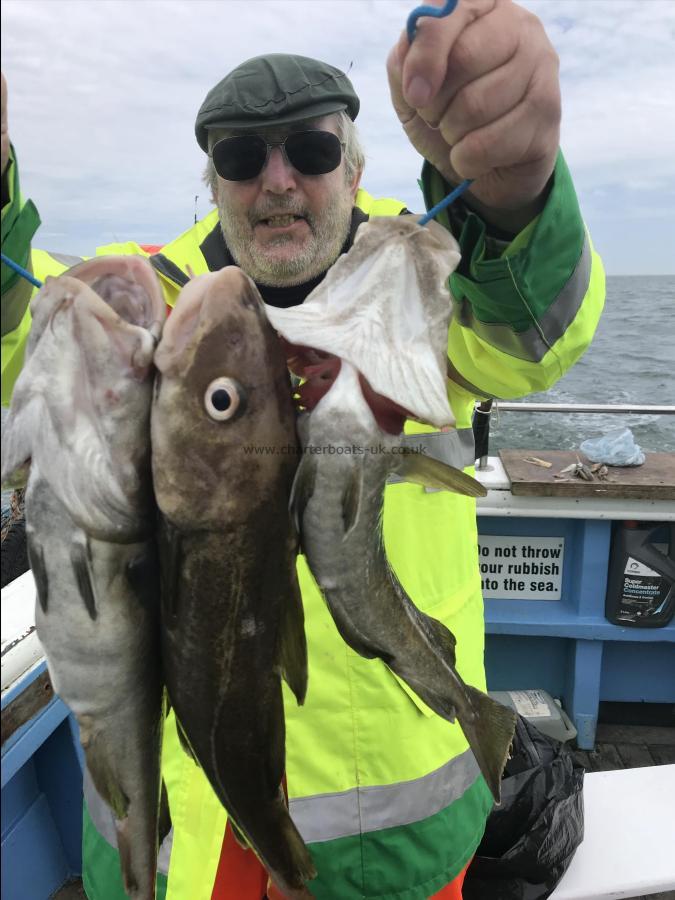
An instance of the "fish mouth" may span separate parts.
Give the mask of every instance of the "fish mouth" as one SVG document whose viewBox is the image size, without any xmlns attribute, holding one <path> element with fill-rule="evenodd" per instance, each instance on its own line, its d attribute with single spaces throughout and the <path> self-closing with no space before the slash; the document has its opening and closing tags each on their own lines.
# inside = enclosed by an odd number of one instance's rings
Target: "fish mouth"
<svg viewBox="0 0 675 900">
<path fill-rule="evenodd" d="M 297 406 L 303 411 L 311 412 L 333 385 L 340 371 L 342 362 L 339 357 L 314 348 L 293 344 L 281 338 L 289 369 L 304 382 L 295 388 Z M 397 435 L 402 433 L 406 419 L 411 418 L 412 413 L 389 398 L 376 392 L 371 386 L 363 374 L 358 372 L 361 392 L 379 427 L 388 434 Z"/>
<path fill-rule="evenodd" d="M 155 343 L 159 340 L 166 313 L 166 309 L 157 276 L 150 262 L 142 257 L 130 256 L 110 256 L 91 259 L 72 267 L 67 274 L 90 286 L 113 312 L 129 324 L 143 328 L 149 331 Z"/>
</svg>

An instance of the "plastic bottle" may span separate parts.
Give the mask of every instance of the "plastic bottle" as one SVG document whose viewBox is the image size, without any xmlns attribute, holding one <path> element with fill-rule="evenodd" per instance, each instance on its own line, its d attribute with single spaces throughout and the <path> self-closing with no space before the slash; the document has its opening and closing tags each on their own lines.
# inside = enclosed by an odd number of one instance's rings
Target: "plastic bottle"
<svg viewBox="0 0 675 900">
<path fill-rule="evenodd" d="M 663 627 L 669 623 L 675 613 L 675 522 L 668 525 L 626 521 L 617 524 L 611 550 L 605 612 L 606 618 L 614 624 L 635 627 Z"/>
</svg>

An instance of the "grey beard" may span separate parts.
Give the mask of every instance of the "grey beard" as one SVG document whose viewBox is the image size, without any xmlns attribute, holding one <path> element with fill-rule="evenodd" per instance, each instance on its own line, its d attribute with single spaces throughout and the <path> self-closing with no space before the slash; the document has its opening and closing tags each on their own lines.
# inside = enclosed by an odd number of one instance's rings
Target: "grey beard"
<svg viewBox="0 0 675 900">
<path fill-rule="evenodd" d="M 284 260 L 270 259 L 253 247 L 251 236 L 253 224 L 248 218 L 245 223 L 232 218 L 220 198 L 218 202 L 220 225 L 226 245 L 237 265 L 256 282 L 274 287 L 289 287 L 304 283 L 326 271 L 337 259 L 349 234 L 353 205 L 351 197 L 347 194 L 338 197 L 316 216 L 308 217 L 305 210 L 297 210 L 297 204 L 276 199 L 273 210 L 305 215 L 311 230 L 311 236 L 307 243 L 294 257 Z M 270 247 L 286 243 L 289 239 L 282 235 Z M 266 211 L 258 209 L 255 214 L 259 219 Z"/>
</svg>

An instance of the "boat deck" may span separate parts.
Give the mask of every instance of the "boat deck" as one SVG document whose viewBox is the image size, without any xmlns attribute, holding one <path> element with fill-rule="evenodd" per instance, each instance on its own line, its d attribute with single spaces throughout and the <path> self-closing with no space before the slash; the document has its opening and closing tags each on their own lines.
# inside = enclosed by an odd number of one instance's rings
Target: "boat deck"
<svg viewBox="0 0 675 900">
<path fill-rule="evenodd" d="M 592 751 L 575 750 L 574 754 L 577 760 L 588 772 L 603 771 L 658 765 L 675 764 L 675 728 L 632 725 L 599 724 L 596 735 L 596 748 Z"/>
</svg>

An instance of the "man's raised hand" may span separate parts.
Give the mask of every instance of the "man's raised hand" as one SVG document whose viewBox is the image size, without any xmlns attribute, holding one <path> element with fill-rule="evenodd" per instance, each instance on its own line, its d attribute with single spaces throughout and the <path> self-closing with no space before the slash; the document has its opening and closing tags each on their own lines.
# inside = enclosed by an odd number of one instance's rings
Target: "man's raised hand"
<svg viewBox="0 0 675 900">
<path fill-rule="evenodd" d="M 509 0 L 459 0 L 452 14 L 440 19 L 425 17 L 418 19 L 415 40 L 410 45 L 405 31 L 388 57 L 387 68 L 393 105 L 411 143 L 449 181 L 455 184 L 466 178 L 476 179 L 470 190 L 479 207 L 504 211 L 519 229 L 542 208 L 544 190 L 554 168 L 558 148 L 561 111 L 557 56 L 538 18 Z M 433 5 L 442 6 L 442 0 L 429 0 Z"/>
</svg>

